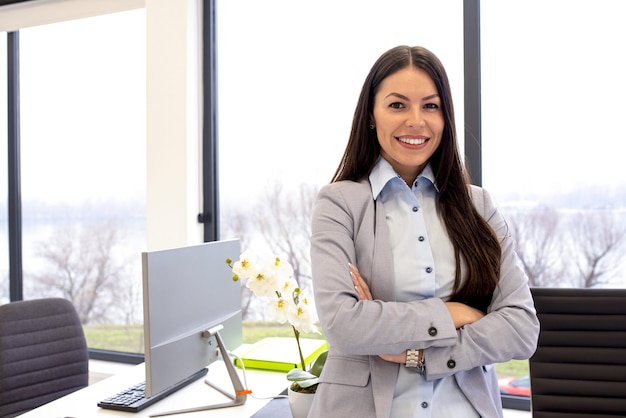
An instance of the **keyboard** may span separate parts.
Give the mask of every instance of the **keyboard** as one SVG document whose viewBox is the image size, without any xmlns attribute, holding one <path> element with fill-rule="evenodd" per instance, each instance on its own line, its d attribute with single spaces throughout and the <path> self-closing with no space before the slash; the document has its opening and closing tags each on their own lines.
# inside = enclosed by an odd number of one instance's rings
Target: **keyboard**
<svg viewBox="0 0 626 418">
<path fill-rule="evenodd" d="M 145 397 L 145 381 L 139 383 L 99 402 L 98 406 L 102 408 L 128 412 L 138 412 L 195 381 L 207 374 L 209 368 L 203 368 L 175 385 L 149 397 Z"/>
</svg>

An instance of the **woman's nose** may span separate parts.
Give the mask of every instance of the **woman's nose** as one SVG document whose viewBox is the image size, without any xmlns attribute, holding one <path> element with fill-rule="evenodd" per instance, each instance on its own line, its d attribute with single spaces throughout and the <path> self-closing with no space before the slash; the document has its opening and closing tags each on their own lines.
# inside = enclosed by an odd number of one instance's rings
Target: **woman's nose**
<svg viewBox="0 0 626 418">
<path fill-rule="evenodd" d="M 410 112 L 409 111 L 406 121 L 406 125 L 409 127 L 417 128 L 421 128 L 425 126 L 425 121 L 419 109 L 416 109 Z"/>
</svg>

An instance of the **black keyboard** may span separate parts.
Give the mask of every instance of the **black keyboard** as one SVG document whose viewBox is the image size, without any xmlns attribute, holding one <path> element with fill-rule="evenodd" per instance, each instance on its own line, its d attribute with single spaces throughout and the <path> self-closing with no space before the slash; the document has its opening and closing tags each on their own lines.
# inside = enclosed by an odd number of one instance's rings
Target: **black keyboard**
<svg viewBox="0 0 626 418">
<path fill-rule="evenodd" d="M 203 368 L 177 384 L 149 397 L 145 397 L 145 381 L 131 387 L 99 402 L 98 406 L 102 408 L 130 412 L 138 412 L 193 382 L 206 375 L 208 371 L 208 368 Z"/>
</svg>

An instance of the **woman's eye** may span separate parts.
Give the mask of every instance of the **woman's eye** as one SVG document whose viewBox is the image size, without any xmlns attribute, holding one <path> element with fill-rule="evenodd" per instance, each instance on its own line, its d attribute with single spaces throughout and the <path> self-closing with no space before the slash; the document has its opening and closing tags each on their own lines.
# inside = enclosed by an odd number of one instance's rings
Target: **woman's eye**
<svg viewBox="0 0 626 418">
<path fill-rule="evenodd" d="M 429 109 L 434 110 L 439 109 L 439 105 L 435 103 L 428 103 L 423 106 L 427 109 Z"/>
<path fill-rule="evenodd" d="M 400 109 L 404 108 L 404 104 L 399 102 L 394 102 L 389 105 L 390 107 L 396 109 Z"/>
</svg>

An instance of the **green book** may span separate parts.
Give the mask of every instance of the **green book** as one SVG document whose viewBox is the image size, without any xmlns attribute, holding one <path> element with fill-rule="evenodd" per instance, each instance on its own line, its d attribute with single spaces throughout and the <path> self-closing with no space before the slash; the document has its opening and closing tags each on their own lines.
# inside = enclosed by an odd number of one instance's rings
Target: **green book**
<svg viewBox="0 0 626 418">
<path fill-rule="evenodd" d="M 245 368 L 270 370 L 287 372 L 295 368 L 302 368 L 296 340 L 291 337 L 268 337 L 257 342 L 246 349 L 239 356 L 244 363 Z M 300 344 L 307 369 L 311 363 L 324 351 L 328 349 L 328 344 L 326 340 L 314 339 L 300 338 Z M 239 360 L 235 359 L 235 365 L 241 367 Z"/>
</svg>

